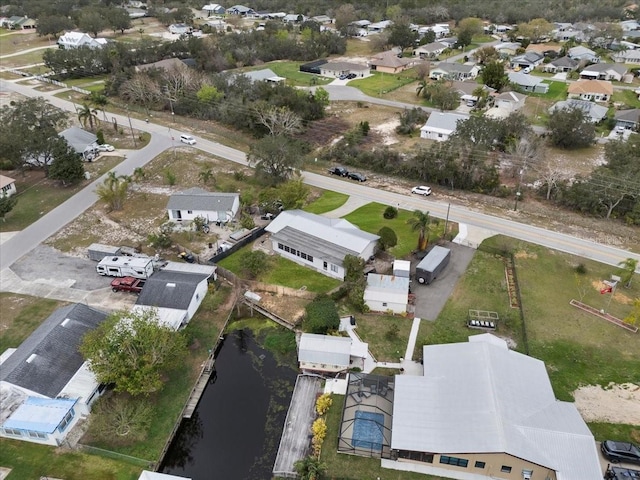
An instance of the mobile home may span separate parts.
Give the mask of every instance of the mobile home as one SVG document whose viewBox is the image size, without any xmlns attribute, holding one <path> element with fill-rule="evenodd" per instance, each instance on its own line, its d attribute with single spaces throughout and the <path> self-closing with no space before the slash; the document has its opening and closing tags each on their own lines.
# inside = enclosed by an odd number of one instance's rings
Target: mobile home
<svg viewBox="0 0 640 480">
<path fill-rule="evenodd" d="M 434 246 L 433 248 L 417 266 L 415 275 L 417 280 L 420 284 L 429 284 L 436 279 L 439 273 L 445 268 L 449 261 L 451 252 L 450 249 L 438 246 Z"/>
<path fill-rule="evenodd" d="M 101 260 L 96 267 L 96 271 L 100 275 L 118 277 L 123 277 L 128 276 L 145 279 L 149 278 L 154 273 L 153 262 L 152 258 L 146 258 L 114 256 L 115 257 L 106 257 Z"/>
</svg>

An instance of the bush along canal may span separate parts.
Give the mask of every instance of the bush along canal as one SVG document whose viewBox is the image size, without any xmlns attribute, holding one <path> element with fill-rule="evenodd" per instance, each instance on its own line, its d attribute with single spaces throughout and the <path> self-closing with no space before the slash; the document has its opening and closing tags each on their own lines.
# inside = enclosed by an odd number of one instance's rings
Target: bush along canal
<svg viewBox="0 0 640 480">
<path fill-rule="evenodd" d="M 160 472 L 189 477 L 196 480 L 212 478 L 230 480 L 261 480 L 270 478 L 297 373 L 289 360 L 289 365 L 279 364 L 285 350 L 295 355 L 295 334 L 270 326 L 266 329 L 262 322 L 255 335 L 249 328 L 232 330 L 227 334 L 216 358 L 214 373 L 191 419 L 183 421 L 162 463 Z M 261 343 L 270 346 L 274 353 L 262 347 Z"/>
</svg>

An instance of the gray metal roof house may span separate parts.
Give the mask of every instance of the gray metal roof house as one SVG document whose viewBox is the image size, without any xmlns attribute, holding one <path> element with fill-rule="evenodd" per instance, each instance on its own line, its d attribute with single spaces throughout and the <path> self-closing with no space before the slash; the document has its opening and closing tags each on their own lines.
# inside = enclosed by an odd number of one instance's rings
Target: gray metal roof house
<svg viewBox="0 0 640 480">
<path fill-rule="evenodd" d="M 208 291 L 208 280 L 211 275 L 205 274 L 160 270 L 149 277 L 146 282 L 135 304 L 157 309 L 160 322 L 176 330 L 186 325 L 196 312 L 198 308 Z"/>
<path fill-rule="evenodd" d="M 458 478 L 472 478 L 455 474 L 473 472 L 473 478 L 554 478 L 558 480 L 598 480 L 603 477 L 594 438 L 574 404 L 556 400 L 544 362 L 508 349 L 507 342 L 490 334 L 470 336 L 469 342 L 423 346 L 424 376 L 396 375 L 392 423 L 391 447 L 398 459 L 382 459 L 383 467 Z M 504 476 L 507 472 L 518 473 L 514 477 Z"/>
<path fill-rule="evenodd" d="M 290 260 L 318 271 L 326 275 L 343 280 L 345 272 L 342 264 L 346 255 L 353 255 L 367 260 L 374 254 L 379 236 L 363 231 L 344 219 L 333 219 L 298 210 L 288 210 L 281 213 L 266 227 L 266 231 L 270 233 L 273 250 L 280 255 Z"/>
<path fill-rule="evenodd" d="M 458 123 L 465 121 L 470 118 L 469 115 L 465 114 L 450 112 L 432 112 L 424 126 L 420 129 L 422 138 L 439 141 L 446 141 L 457 129 Z"/>
<path fill-rule="evenodd" d="M 303 333 L 300 338 L 298 354 L 299 365 L 302 370 L 307 370 L 333 372 L 337 372 L 347 370 L 350 365 L 351 344 L 352 342 L 350 338 L 306 333 Z"/>
<path fill-rule="evenodd" d="M 59 133 L 59 135 L 64 138 L 67 142 L 75 151 L 86 159 L 91 159 L 94 157 L 97 146 L 97 137 L 96 135 L 81 128 L 73 126 Z"/>
<path fill-rule="evenodd" d="M 197 217 L 203 217 L 209 222 L 226 223 L 234 219 L 239 209 L 239 193 L 232 193 L 210 192 L 200 188 L 195 187 L 184 191 L 172 194 L 167 205 L 168 214 L 171 221 L 178 222 L 192 221 Z"/>
</svg>

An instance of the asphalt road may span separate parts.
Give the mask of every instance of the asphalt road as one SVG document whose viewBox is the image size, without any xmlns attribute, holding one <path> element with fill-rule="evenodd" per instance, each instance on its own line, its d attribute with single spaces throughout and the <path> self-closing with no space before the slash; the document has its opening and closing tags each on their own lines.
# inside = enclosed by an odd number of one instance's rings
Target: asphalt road
<svg viewBox="0 0 640 480">
<path fill-rule="evenodd" d="M 506 219 L 479 213 L 463 207 L 442 203 L 432 198 L 414 197 L 369 187 L 330 177 L 303 171 L 305 183 L 320 188 L 331 190 L 365 199 L 410 210 L 420 209 L 427 210 L 435 217 L 446 218 L 448 213 L 449 220 L 483 228 L 488 230 L 608 264 L 615 265 L 629 257 L 640 259 L 640 255 L 610 246 Z M 0 250 L 0 270 L 8 267 L 51 235 L 81 214 L 97 200 L 95 189 L 105 178 L 101 177 L 93 183 L 3 244 Z M 171 135 L 177 139 L 181 132 L 169 130 L 164 126 L 131 119 L 134 128 L 149 131 L 153 135 L 148 146 L 131 154 L 114 170 L 119 174 L 132 174 L 135 168 L 143 166 L 159 154 L 173 145 Z M 226 159 L 246 165 L 246 155 L 242 152 L 223 145 L 196 137 L 197 141 L 196 148 Z M 0 91 L 12 90 L 29 97 L 40 96 L 46 97 L 52 104 L 69 111 L 74 111 L 74 104 L 44 92 L 37 92 L 28 87 L 0 80 Z M 128 125 L 127 118 L 119 115 L 108 114 L 122 125 Z"/>
</svg>

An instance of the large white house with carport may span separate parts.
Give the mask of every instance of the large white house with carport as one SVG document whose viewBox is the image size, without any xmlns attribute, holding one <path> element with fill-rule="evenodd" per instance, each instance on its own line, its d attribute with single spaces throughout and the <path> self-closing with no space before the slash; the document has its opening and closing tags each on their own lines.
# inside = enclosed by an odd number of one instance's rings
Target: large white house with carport
<svg viewBox="0 0 640 480">
<path fill-rule="evenodd" d="M 382 459 L 382 467 L 462 480 L 502 479 L 507 480 L 601 480 L 602 472 L 595 440 L 574 404 L 556 400 L 545 365 L 542 361 L 511 350 L 505 341 L 489 333 L 469 337 L 469 342 L 423 346 L 424 375 L 420 376 L 396 375 L 393 409 L 390 459 Z"/>
<path fill-rule="evenodd" d="M 343 261 L 348 254 L 359 257 L 366 261 L 374 255 L 379 236 L 361 230 L 346 220 L 342 219 L 333 219 L 298 210 L 288 210 L 280 213 L 266 228 L 270 235 L 273 251 L 283 257 L 331 277 L 343 280 L 345 275 Z"/>
</svg>

